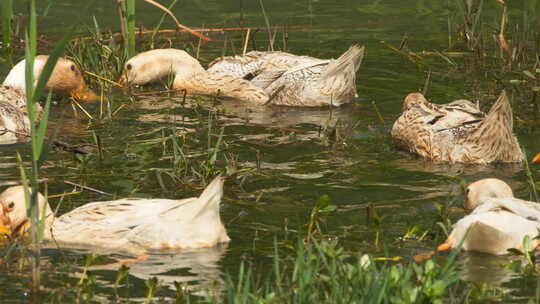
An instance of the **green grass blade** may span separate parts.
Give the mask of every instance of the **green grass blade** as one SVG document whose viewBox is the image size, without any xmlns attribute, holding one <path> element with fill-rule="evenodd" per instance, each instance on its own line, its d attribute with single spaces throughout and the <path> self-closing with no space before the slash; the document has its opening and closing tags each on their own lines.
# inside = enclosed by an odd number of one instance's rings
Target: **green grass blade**
<svg viewBox="0 0 540 304">
<path fill-rule="evenodd" d="M 13 33 L 12 29 L 13 11 L 13 7 L 12 0 L 0 0 L 0 6 L 2 10 L 2 29 L 4 49 L 4 57 L 8 65 L 12 67 L 12 45 L 13 39 L 12 35 Z"/>
<path fill-rule="evenodd" d="M 125 6 L 126 10 L 125 12 L 126 20 L 127 42 L 127 60 L 135 55 L 135 0 L 125 0 Z"/>
</svg>

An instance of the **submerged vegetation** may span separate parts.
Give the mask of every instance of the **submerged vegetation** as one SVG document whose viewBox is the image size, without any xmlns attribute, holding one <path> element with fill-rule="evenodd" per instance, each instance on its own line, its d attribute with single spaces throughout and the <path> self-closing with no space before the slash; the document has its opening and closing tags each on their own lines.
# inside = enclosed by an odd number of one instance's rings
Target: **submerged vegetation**
<svg viewBox="0 0 540 304">
<path fill-rule="evenodd" d="M 29 70 L 37 53 L 48 53 L 52 56 L 36 86 L 27 85 L 29 117 L 32 122 L 30 147 L 18 146 L 16 173 L 25 187 L 58 194 L 57 210 L 63 213 L 86 201 L 107 199 L 111 196 L 175 196 L 196 192 L 218 174 L 233 176 L 227 186 L 225 227 L 232 229 L 232 245 L 200 254 L 187 253 L 145 266 L 157 271 L 137 269 L 144 266 L 113 264 L 119 256 L 39 246 L 43 231 L 36 205 L 36 191 L 27 193 L 32 224 L 31 240 L 18 240 L 2 248 L 1 271 L 6 277 L 7 292 L 0 298 L 24 300 L 28 290 L 50 303 L 97 302 L 262 303 L 458 303 L 525 301 L 540 301 L 540 283 L 535 252 L 527 249 L 490 266 L 505 274 L 491 281 L 474 280 L 473 254 L 460 258 L 458 249 L 417 264 L 411 257 L 434 248 L 445 240 L 457 215 L 459 190 L 448 191 L 446 185 L 464 184 L 479 175 L 470 175 L 480 167 L 439 167 L 405 156 L 403 162 L 395 162 L 396 153 L 386 134 L 399 106 L 393 95 L 382 91 L 403 80 L 409 87 L 403 90 L 421 89 L 425 95 L 461 97 L 463 92 L 473 100 L 492 100 L 503 87 L 511 93 L 519 133 L 531 133 L 535 141 L 540 107 L 540 21 L 538 1 L 527 0 L 518 9 L 503 1 L 438 1 L 431 7 L 417 7 L 422 12 L 439 10 L 446 20 L 445 44 L 425 45 L 419 34 L 401 33 L 386 43 L 367 41 L 367 58 L 373 54 L 382 58 L 400 58 L 405 64 L 406 73 L 376 70 L 370 61 L 359 80 L 362 106 L 324 110 L 268 109 L 270 119 L 253 109 L 218 96 L 186 96 L 186 91 L 162 90 L 170 87 L 171 78 L 149 88 L 120 89 L 117 80 L 127 59 L 148 48 L 180 47 L 205 63 L 220 55 L 245 53 L 248 46 L 265 50 L 291 47 L 293 33 L 286 24 L 273 26 L 268 1 L 260 1 L 262 28 L 212 28 L 187 35 L 181 33 L 182 25 L 174 18 L 175 29 L 160 29 L 177 0 L 156 9 L 164 15 L 150 32 L 139 26 L 136 18 L 144 11 L 135 0 L 119 1 L 118 16 L 122 30 L 118 34 L 102 26 L 99 16 L 92 17 L 93 25 L 54 43 L 55 47 L 40 44 L 35 0 L 28 1 L 29 13 L 28 27 L 15 18 L 12 0 L 2 0 L 2 63 L 10 68 L 24 54 Z M 70 99 L 54 106 L 44 87 L 56 59 L 65 54 L 80 65 L 91 85 L 102 98 L 97 105 L 82 104 Z M 509 166 L 486 167 L 488 174 L 517 175 L 530 186 L 529 195 L 536 195 L 535 168 L 527 166 L 524 172 Z M 58 152 L 49 145 L 58 135 L 84 153 Z M 393 12 L 376 1 L 369 5 L 358 5 L 355 11 L 378 15 Z M 44 110 L 40 123 L 32 105 L 44 96 Z M 74 112 L 74 129 L 62 134 L 62 120 L 72 121 L 67 112 Z M 446 93 L 440 82 L 461 82 Z M 318 32 L 325 27 L 304 26 L 300 30 Z M 348 48 L 341 32 L 331 36 Z M 26 29 L 26 36 L 14 32 L 14 24 Z M 399 191 L 385 189 L 388 184 L 398 185 Z M 174 279 L 188 277 L 183 282 L 167 280 L 168 274 Z M 412 81 L 407 74 L 421 74 Z M 273 115 L 282 118 L 285 123 L 274 120 Z M 16 154 L 2 151 L 2 156 Z"/>
</svg>

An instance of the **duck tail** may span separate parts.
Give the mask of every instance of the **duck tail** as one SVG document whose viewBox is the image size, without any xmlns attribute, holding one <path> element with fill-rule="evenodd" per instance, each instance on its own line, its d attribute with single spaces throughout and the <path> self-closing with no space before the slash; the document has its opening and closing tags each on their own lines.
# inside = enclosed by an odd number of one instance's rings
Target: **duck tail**
<svg viewBox="0 0 540 304">
<path fill-rule="evenodd" d="M 206 187 L 197 200 L 198 207 L 198 211 L 195 213 L 195 217 L 203 215 L 208 212 L 217 212 L 219 215 L 219 207 L 221 200 L 223 196 L 223 189 L 225 177 L 218 176 Z"/>
<path fill-rule="evenodd" d="M 349 49 L 338 58 L 330 63 L 322 75 L 322 79 L 329 79 L 341 74 L 345 71 L 352 74 L 353 79 L 363 60 L 365 47 L 364 46 L 352 45 Z"/>
<path fill-rule="evenodd" d="M 490 161 L 515 162 L 521 162 L 523 158 L 522 152 L 516 137 L 513 133 L 513 118 L 512 111 L 509 99 L 504 89 L 495 103 L 491 108 L 486 117 L 479 127 L 471 134 L 466 139 L 467 142 L 478 145 L 482 145 L 486 149 L 486 155 L 493 159 Z"/>
</svg>

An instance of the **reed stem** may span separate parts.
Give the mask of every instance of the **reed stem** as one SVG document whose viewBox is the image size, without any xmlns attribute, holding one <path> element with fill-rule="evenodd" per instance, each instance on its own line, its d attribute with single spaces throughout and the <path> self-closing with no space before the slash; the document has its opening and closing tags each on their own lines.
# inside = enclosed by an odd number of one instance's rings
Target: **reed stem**
<svg viewBox="0 0 540 304">
<path fill-rule="evenodd" d="M 13 65 L 12 58 L 12 43 L 13 39 L 12 35 L 13 33 L 12 29 L 13 13 L 13 9 L 12 0 L 0 0 L 0 6 L 2 10 L 2 30 L 4 49 L 4 58 L 8 65 L 11 66 Z"/>
</svg>

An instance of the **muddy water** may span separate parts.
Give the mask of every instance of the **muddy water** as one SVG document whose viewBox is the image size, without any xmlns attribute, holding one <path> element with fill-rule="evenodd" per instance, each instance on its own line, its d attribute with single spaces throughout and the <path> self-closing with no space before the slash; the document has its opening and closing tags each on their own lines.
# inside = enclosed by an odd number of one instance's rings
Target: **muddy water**
<svg viewBox="0 0 540 304">
<path fill-rule="evenodd" d="M 190 282 L 194 286 L 207 286 L 218 294 L 223 273 L 235 274 L 241 260 L 252 260 L 264 270 L 276 238 L 279 244 L 295 239 L 300 231 L 304 231 L 313 205 L 324 194 L 339 208 L 327 218 L 324 230 L 328 237 L 337 238 L 350 250 L 407 257 L 431 248 L 435 245 L 437 206 L 455 198 L 457 207 L 461 199 L 460 184 L 486 177 L 499 177 L 509 182 L 519 197 L 528 197 L 527 180 L 523 166 L 493 165 L 486 166 L 433 164 L 398 150 L 392 144 L 388 131 L 400 111 L 402 99 L 408 92 L 423 88 L 427 75 L 432 72 L 428 95 L 435 102 L 482 96 L 489 102 L 495 98 L 490 80 L 480 71 L 476 74 L 452 66 L 440 57 L 427 55 L 420 65 L 386 46 L 398 47 L 404 36 L 408 36 L 406 48 L 416 52 L 447 49 L 450 25 L 452 42 L 457 40 L 458 14 L 455 7 L 445 1 L 426 2 L 380 1 L 362 4 L 355 1 L 295 1 L 267 0 L 262 2 L 271 25 L 305 27 L 300 30 L 277 31 L 275 48 L 320 57 L 337 57 L 353 43 L 366 45 L 366 57 L 356 79 L 360 97 L 352 105 L 337 109 L 303 109 L 254 106 L 227 100 L 215 103 L 211 98 L 189 98 L 182 104 L 181 98 L 157 97 L 129 99 L 117 90 L 108 95 L 117 104 L 127 105 L 111 119 L 89 120 L 80 114 L 77 118 L 66 104 L 55 105 L 51 120 L 61 131 L 59 136 L 72 143 L 95 143 L 94 136 L 99 137 L 104 148 L 103 158 L 75 156 L 68 152 L 51 150 L 41 176 L 47 177 L 50 194 L 73 190 L 64 180 L 80 183 L 111 193 L 116 197 L 130 196 L 179 198 L 197 194 L 198 190 L 183 185 L 167 174 L 173 173 L 171 133 L 183 140 L 183 151 L 195 164 L 207 159 L 208 137 L 213 145 L 223 127 L 223 145 L 216 165 L 223 169 L 228 162 L 253 172 L 244 178 L 227 182 L 222 214 L 232 240 L 229 247 L 176 254 L 160 253 L 145 262 L 132 266 L 130 298 L 144 297 L 144 280 L 157 275 L 168 287 L 159 291 L 162 296 L 174 296 L 172 281 Z M 258 1 L 182 1 L 173 10 L 181 22 L 194 27 L 265 26 Z M 41 3 L 41 33 L 55 36 L 70 24 L 77 23 L 81 30 L 93 26 L 92 15 L 104 29 L 118 29 L 114 1 L 99 0 L 82 4 L 64 0 Z M 464 253 L 460 261 L 467 280 L 503 284 L 521 298 L 531 292 L 520 288 L 521 279 L 502 265 L 509 259 Z M 52 288 L 78 282 L 77 276 L 69 273 L 82 270 L 84 250 L 60 250 L 46 249 L 44 258 L 45 286 Z M 29 156 L 28 146 L 4 147 L 0 150 L 2 165 L 1 182 L 19 180 L 14 148 Z M 4 291 L 0 296 L 4 300 L 24 300 L 25 278 L 11 273 L 2 276 Z M 518 122 L 516 132 L 525 149 L 531 153 L 539 149 L 536 127 Z M 60 205 L 61 213 L 90 201 L 110 198 L 88 191 L 78 195 L 67 196 Z M 152 29 L 162 13 L 145 3 L 137 6 L 137 24 Z M 205 63 L 223 53 L 224 35 L 212 34 L 216 41 L 201 47 L 200 58 Z M 113 286 L 116 268 L 96 267 L 94 273 L 103 286 Z M 366 221 L 366 205 L 373 202 L 384 223 L 378 226 Z M 225 53 L 241 52 L 242 40 L 239 34 L 229 34 Z M 429 232 L 424 239 L 402 239 L 408 229 L 416 225 Z M 269 35 L 262 30 L 255 33 L 256 48 L 267 49 Z M 497 6 L 486 8 L 486 23 L 496 24 Z M 200 183 L 193 173 L 177 172 L 184 182 Z M 112 298 L 112 287 L 97 290 L 99 297 Z M 89 110 L 98 118 L 100 109 L 90 106 Z M 23 7 L 16 7 L 24 20 Z M 163 27 L 173 27 L 167 18 Z M 459 212 L 452 215 L 454 220 L 462 216 Z M 463 57 L 455 57 L 457 63 L 463 63 Z M 1 76 L 9 70 L 2 65 Z M 520 7 L 511 7 L 512 14 Z"/>
</svg>

